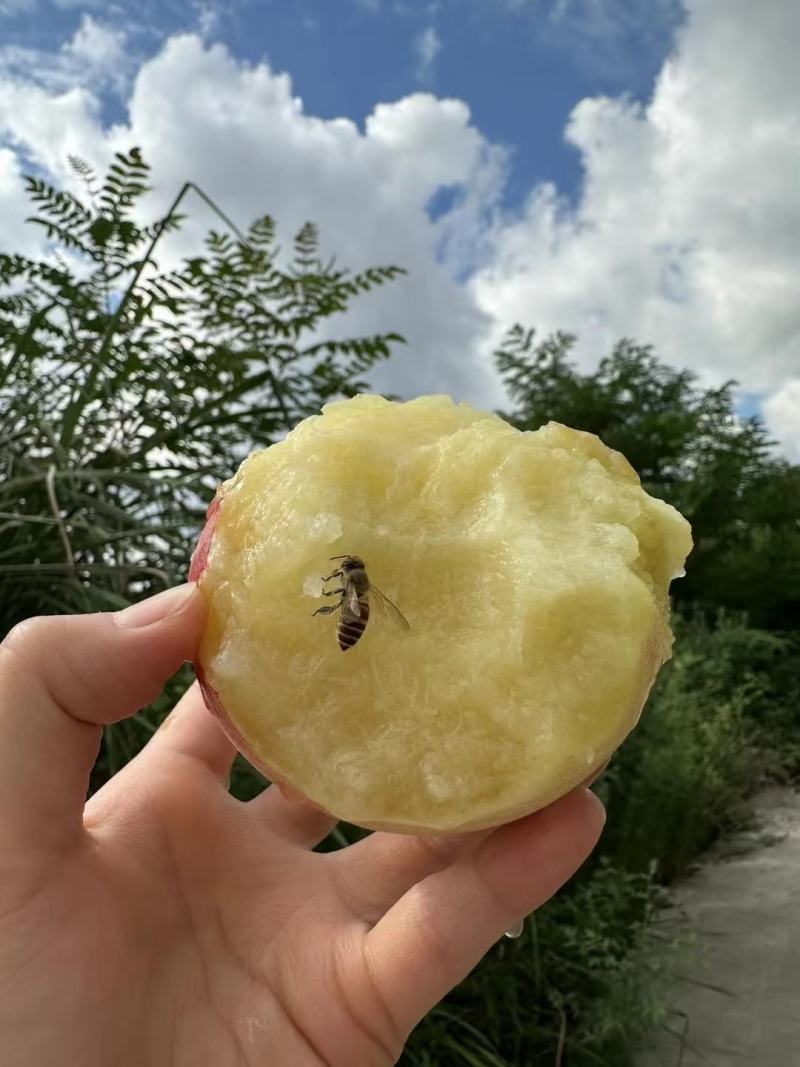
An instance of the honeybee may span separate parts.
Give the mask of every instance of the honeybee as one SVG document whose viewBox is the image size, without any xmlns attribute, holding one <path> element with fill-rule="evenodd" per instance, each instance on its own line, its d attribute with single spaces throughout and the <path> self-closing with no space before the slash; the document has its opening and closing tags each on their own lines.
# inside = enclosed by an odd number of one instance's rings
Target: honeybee
<svg viewBox="0 0 800 1067">
<path fill-rule="evenodd" d="M 341 615 L 337 628 L 337 637 L 340 650 L 346 651 L 357 643 L 366 628 L 370 614 L 370 599 L 396 623 L 406 630 L 410 629 L 409 623 L 398 609 L 368 578 L 364 562 L 359 556 L 347 555 L 331 557 L 331 561 L 342 560 L 340 567 L 322 580 L 326 582 L 341 577 L 341 587 L 323 592 L 324 596 L 341 596 L 337 604 L 318 608 L 313 614 L 330 615 L 341 609 Z"/>
</svg>

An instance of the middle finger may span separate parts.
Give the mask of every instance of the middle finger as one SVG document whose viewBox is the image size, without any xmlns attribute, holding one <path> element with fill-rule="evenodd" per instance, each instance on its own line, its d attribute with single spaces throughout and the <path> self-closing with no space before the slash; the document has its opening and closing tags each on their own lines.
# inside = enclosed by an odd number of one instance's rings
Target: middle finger
<svg viewBox="0 0 800 1067">
<path fill-rule="evenodd" d="M 490 829 L 459 834 L 419 836 L 377 831 L 358 842 L 325 857 L 340 893 L 352 911 L 369 922 L 374 922 L 410 888 L 422 879 L 447 867 L 457 859 L 467 854 L 490 834 Z"/>
</svg>

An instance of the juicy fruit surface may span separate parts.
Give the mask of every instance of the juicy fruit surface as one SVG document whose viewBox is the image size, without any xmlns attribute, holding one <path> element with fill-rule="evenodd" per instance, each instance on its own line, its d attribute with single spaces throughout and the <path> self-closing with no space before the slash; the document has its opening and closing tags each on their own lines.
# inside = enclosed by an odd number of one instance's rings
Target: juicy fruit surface
<svg viewBox="0 0 800 1067">
<path fill-rule="evenodd" d="M 445 397 L 426 397 L 398 405 L 373 395 L 327 405 L 322 415 L 305 420 L 282 442 L 251 456 L 221 489 L 202 556 L 201 588 L 209 601 L 209 622 L 200 653 L 201 671 L 254 762 L 337 816 L 363 825 L 409 830 L 460 830 L 499 823 L 550 803 L 600 767 L 636 723 L 657 670 L 670 653 L 667 590 L 691 547 L 690 527 L 674 508 L 645 494 L 628 463 L 593 436 L 552 423 L 531 434 Z M 370 622 L 356 646 L 343 653 L 335 640 L 338 615 L 311 617 L 315 609 L 338 598 L 323 598 L 320 578 L 339 566 L 329 558 L 343 553 L 363 557 L 370 580 L 398 606 L 411 624 L 408 633 L 391 623 L 371 600 Z"/>
</svg>

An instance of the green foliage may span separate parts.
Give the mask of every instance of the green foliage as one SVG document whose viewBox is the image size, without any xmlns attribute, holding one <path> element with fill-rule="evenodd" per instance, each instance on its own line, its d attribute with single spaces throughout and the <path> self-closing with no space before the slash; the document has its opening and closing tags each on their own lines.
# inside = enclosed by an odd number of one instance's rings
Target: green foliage
<svg viewBox="0 0 800 1067">
<path fill-rule="evenodd" d="M 47 256 L 37 260 L 9 253 L 0 254 L 0 472 L 0 635 L 20 619 L 34 614 L 115 608 L 172 583 L 185 574 L 190 547 L 202 521 L 204 503 L 250 448 L 269 444 L 332 397 L 352 395 L 366 388 L 364 376 L 401 338 L 394 334 L 321 341 L 321 326 L 354 299 L 398 275 L 398 267 L 372 268 L 355 274 L 320 260 L 317 230 L 308 224 L 297 234 L 288 263 L 279 258 L 273 221 L 266 215 L 242 235 L 194 184 L 186 183 L 164 217 L 143 225 L 140 201 L 148 189 L 149 170 L 137 149 L 118 155 L 102 182 L 82 161 L 73 160 L 84 196 L 56 189 L 38 177 L 27 179 L 36 223 L 53 243 Z M 170 271 L 160 271 L 154 257 L 163 238 L 180 226 L 179 207 L 191 191 L 208 202 L 231 232 L 211 232 L 203 250 Z"/>
<path fill-rule="evenodd" d="M 748 815 L 748 798 L 766 773 L 779 771 L 777 761 L 768 759 L 758 721 L 769 683 L 761 671 L 733 658 L 734 649 L 760 657 L 770 636 L 736 621 L 724 620 L 712 630 L 699 623 L 677 625 L 678 635 L 674 659 L 660 674 L 640 725 L 620 751 L 603 780 L 602 790 L 609 817 L 604 846 L 626 870 L 656 869 L 661 880 L 669 881 L 687 873 L 702 851 L 721 833 L 743 825 Z"/>
<path fill-rule="evenodd" d="M 658 935 L 655 921 L 662 895 L 650 872 L 630 873 L 602 858 L 587 867 L 571 884 L 527 921 L 523 936 L 514 941 L 504 940 L 492 950 L 478 969 L 434 1010 L 415 1031 L 401 1062 L 409 1067 L 460 1067 L 467 1064 L 483 1067 L 552 1067 L 555 1063 L 583 1067 L 611 1064 L 624 1067 L 630 1062 L 630 1051 L 651 1025 L 663 1022 L 661 964 L 650 948 Z"/>
<path fill-rule="evenodd" d="M 775 628 L 800 628 L 800 468 L 773 456 L 764 426 L 758 419 L 736 417 L 732 381 L 717 389 L 701 389 L 691 371 L 678 371 L 660 362 L 650 348 L 622 339 L 592 373 L 582 374 L 570 356 L 576 338 L 560 332 L 537 344 L 534 331 L 515 326 L 496 354 L 497 365 L 515 406 L 508 420 L 523 429 L 534 429 L 551 419 L 598 435 L 607 445 L 622 452 L 639 473 L 648 491 L 674 504 L 691 521 L 696 545 L 687 564 L 687 577 L 672 588 L 679 602 L 700 604 L 714 612 L 720 605 L 748 613 L 753 622 Z"/>
<path fill-rule="evenodd" d="M 762 784 L 797 774 L 800 767 L 800 646 L 795 639 L 750 627 L 743 618 L 721 614 L 710 627 L 701 617 L 672 619 L 676 635 L 674 657 L 659 675 L 639 726 L 628 739 L 601 780 L 599 790 L 609 813 L 602 848 L 616 864 L 630 871 L 655 870 L 663 883 L 686 875 L 704 849 L 723 833 L 743 827 L 749 820 L 751 794 Z"/>
</svg>

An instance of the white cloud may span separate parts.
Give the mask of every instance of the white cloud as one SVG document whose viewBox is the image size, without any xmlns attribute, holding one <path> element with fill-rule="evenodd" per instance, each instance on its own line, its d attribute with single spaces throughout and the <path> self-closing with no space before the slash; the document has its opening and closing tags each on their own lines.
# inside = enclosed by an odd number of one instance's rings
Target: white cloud
<svg viewBox="0 0 800 1067">
<path fill-rule="evenodd" d="M 709 382 L 734 376 L 751 392 L 772 392 L 800 362 L 800 247 L 796 239 L 800 228 L 800 112 L 797 107 L 796 40 L 800 39 L 800 8 L 790 0 L 768 0 L 754 20 L 749 0 L 731 0 L 723 6 L 708 0 L 689 0 L 688 21 L 646 107 L 624 99 L 583 99 L 573 110 L 565 135 L 581 154 L 585 177 L 580 202 L 573 210 L 550 184 L 535 189 L 521 214 L 502 228 L 495 244 L 495 259 L 474 278 L 471 289 L 479 306 L 501 326 L 518 318 L 547 330 L 560 327 L 580 334 L 579 353 L 586 365 L 622 334 L 655 344 L 658 352 L 675 364 L 692 366 Z"/>
<path fill-rule="evenodd" d="M 763 413 L 768 429 L 788 457 L 796 462 L 800 462 L 800 378 L 796 377 L 787 380 L 782 387 L 765 400 L 763 407 Z"/>
<path fill-rule="evenodd" d="M 98 104 L 96 99 L 87 89 L 75 88 L 60 93 L 37 86 L 25 85 L 0 79 L 0 138 L 17 146 L 26 160 L 52 175 L 63 178 L 67 175 L 67 155 L 77 154 L 102 166 L 110 155 L 97 118 Z"/>
<path fill-rule="evenodd" d="M 513 321 L 579 333 L 579 360 L 588 368 L 622 335 L 653 343 L 658 353 L 677 366 L 691 366 L 710 384 L 736 376 L 746 392 L 770 397 L 764 408 L 771 428 L 791 448 L 800 361 L 799 246 L 800 113 L 797 107 L 794 41 L 800 38 L 800 9 L 790 0 L 765 1 L 754 20 L 748 0 L 687 0 L 687 18 L 648 104 L 607 97 L 583 99 L 574 107 L 565 134 L 584 164 L 584 183 L 574 206 L 547 182 L 533 188 L 523 209 L 511 217 L 499 211 L 510 156 L 473 127 L 466 104 L 421 93 L 375 107 L 362 129 L 348 119 L 321 120 L 305 111 L 286 75 L 236 60 L 221 46 L 206 47 L 198 36 L 173 37 L 132 78 L 127 122 L 103 127 L 96 79 L 59 80 L 52 69 L 92 53 L 101 71 L 111 65 L 115 46 L 87 30 L 49 62 L 15 71 L 0 51 L 0 142 L 16 150 L 0 149 L 0 213 L 4 220 L 3 246 L 17 245 L 25 209 L 19 174 L 21 157 L 64 179 L 67 153 L 77 153 L 102 169 L 114 151 L 139 143 L 154 169 L 153 210 L 163 210 L 185 179 L 194 178 L 243 226 L 264 210 L 276 216 L 283 245 L 307 218 L 320 223 L 324 250 L 354 268 L 385 262 L 406 266 L 411 275 L 358 301 L 340 331 L 399 330 L 411 343 L 374 376 L 375 387 L 408 394 L 442 390 L 490 407 L 503 401 L 490 361 L 492 344 Z M 197 204 L 185 233 L 173 244 L 173 253 L 190 250 L 213 219 Z M 433 223 L 425 208 L 442 188 L 454 190 L 451 206 Z"/>
<path fill-rule="evenodd" d="M 22 254 L 33 254 L 39 246 L 39 236 L 31 226 L 25 225 L 24 220 L 28 212 L 19 160 L 15 152 L 8 148 L 0 147 L 0 217 L 3 221 L 3 228 L 1 250 L 18 252 Z"/>
<path fill-rule="evenodd" d="M 51 92 L 68 91 L 77 87 L 86 87 L 96 91 L 111 89 L 122 94 L 128 85 L 135 60 L 129 55 L 124 32 L 98 23 L 90 15 L 84 14 L 74 35 L 56 52 L 36 48 L 13 45 L 0 46 L 0 78 L 23 86 L 34 84 Z"/>
<path fill-rule="evenodd" d="M 502 179 L 498 154 L 470 123 L 470 112 L 464 103 L 416 93 L 395 103 L 377 105 L 362 131 L 348 119 L 322 120 L 305 113 L 286 75 L 235 60 L 221 45 L 206 47 L 196 35 L 173 37 L 155 57 L 141 66 L 132 88 L 128 123 L 103 129 L 95 98 L 85 90 L 61 91 L 0 81 L 0 135 L 20 146 L 34 163 L 60 178 L 68 178 L 64 160 L 71 151 L 102 167 L 113 151 L 138 143 L 153 166 L 152 210 L 163 210 L 187 177 L 195 180 L 243 226 L 265 210 L 277 217 L 283 246 L 307 218 L 319 223 L 325 252 L 356 269 L 385 262 L 409 267 L 410 275 L 356 302 L 347 320 L 336 325 L 339 332 L 399 330 L 410 344 L 374 376 L 376 388 L 412 394 L 439 390 L 492 403 L 500 397 L 491 371 L 480 358 L 480 340 L 490 324 L 437 258 L 437 247 L 446 235 L 446 218 L 433 224 L 425 210 L 440 185 L 469 188 Z M 210 225 L 220 225 L 195 201 L 192 220 L 172 250 L 189 252 Z M 484 203 L 471 207 L 467 195 L 458 204 L 475 228 Z"/>
<path fill-rule="evenodd" d="M 84 15 L 78 28 L 73 37 L 64 47 L 63 54 L 85 63 L 89 68 L 105 72 L 117 67 L 125 58 L 125 38 L 123 33 L 100 24 L 90 16 Z"/>
<path fill-rule="evenodd" d="M 433 78 L 435 61 L 442 47 L 441 41 L 435 26 L 429 26 L 415 37 L 413 45 L 417 63 L 416 70 L 417 81 L 428 82 Z"/>
</svg>

